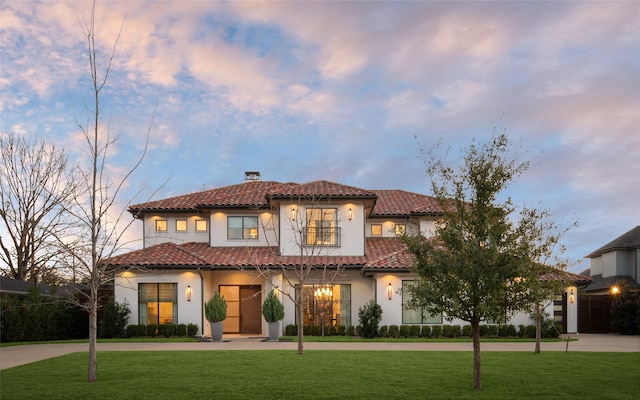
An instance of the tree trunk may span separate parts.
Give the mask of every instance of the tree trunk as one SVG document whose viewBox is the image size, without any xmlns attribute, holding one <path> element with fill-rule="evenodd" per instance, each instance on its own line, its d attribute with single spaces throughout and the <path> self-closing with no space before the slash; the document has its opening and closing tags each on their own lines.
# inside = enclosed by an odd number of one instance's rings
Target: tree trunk
<svg viewBox="0 0 640 400">
<path fill-rule="evenodd" d="M 303 355 L 303 333 L 304 335 L 303 326 L 304 318 L 303 311 L 304 311 L 302 299 L 302 284 L 298 294 L 296 294 L 297 299 L 298 317 L 297 325 L 298 343 L 297 350 L 299 355 Z"/>
<path fill-rule="evenodd" d="M 471 322 L 473 343 L 474 361 L 473 359 L 474 369 L 474 389 L 479 390 L 481 389 L 481 369 L 480 346 L 480 336 L 479 321 L 475 320 Z"/>
<path fill-rule="evenodd" d="M 97 366 L 96 351 L 97 327 L 97 300 L 96 291 L 92 290 L 90 299 L 89 310 L 89 354 L 88 377 L 88 382 L 91 383 L 95 382 L 97 378 L 96 373 Z"/>
<path fill-rule="evenodd" d="M 536 303 L 535 307 L 535 311 L 536 329 L 536 338 L 535 349 L 534 353 L 540 353 L 541 341 L 541 314 L 540 305 Z"/>
</svg>

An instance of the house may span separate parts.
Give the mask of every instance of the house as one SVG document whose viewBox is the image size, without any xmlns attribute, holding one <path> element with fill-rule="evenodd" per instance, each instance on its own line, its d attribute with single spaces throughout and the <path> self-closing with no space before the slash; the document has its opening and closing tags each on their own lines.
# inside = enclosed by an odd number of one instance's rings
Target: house
<svg viewBox="0 0 640 400">
<path fill-rule="evenodd" d="M 358 325 L 358 309 L 373 298 L 383 307 L 381 325 L 424 324 L 447 324 L 442 315 L 427 316 L 403 306 L 408 300 L 401 290 L 415 278 L 411 272 L 412 259 L 398 236 L 404 233 L 432 235 L 437 220 L 442 214 L 435 198 L 402 190 L 369 190 L 326 181 L 315 181 L 301 184 L 263 181 L 258 172 L 247 172 L 243 183 L 130 206 L 129 212 L 143 223 L 143 248 L 107 260 L 111 267 L 118 269 L 114 291 L 117 302 L 129 302 L 132 311 L 130 324 L 195 323 L 201 328 L 200 334 L 209 335 L 209 327 L 204 318 L 203 305 L 218 289 L 228 302 L 224 332 L 251 335 L 266 335 L 267 325 L 261 315 L 261 304 L 268 292 L 274 288 L 283 293 L 294 293 L 299 282 L 291 271 L 298 265 L 312 265 L 316 267 L 305 279 L 301 288 L 305 308 L 304 323 L 321 326 Z M 574 301 L 575 286 L 570 286 L 558 316 L 568 327 L 568 331 L 576 331 L 577 305 Z M 281 294 L 285 309 L 283 327 L 296 321 L 294 303 Z M 516 325 L 533 323 L 527 314 L 514 316 L 511 322 Z M 552 303 L 547 311 L 554 315 Z M 463 325 L 462 320 L 450 323 Z"/>
<path fill-rule="evenodd" d="M 590 268 L 580 274 L 591 277 L 592 281 L 581 293 L 579 304 L 579 325 L 582 332 L 603 333 L 610 332 L 611 303 L 620 290 L 640 291 L 640 284 L 638 280 L 640 276 L 640 225 L 632 229 L 587 255 L 590 260 Z"/>
</svg>

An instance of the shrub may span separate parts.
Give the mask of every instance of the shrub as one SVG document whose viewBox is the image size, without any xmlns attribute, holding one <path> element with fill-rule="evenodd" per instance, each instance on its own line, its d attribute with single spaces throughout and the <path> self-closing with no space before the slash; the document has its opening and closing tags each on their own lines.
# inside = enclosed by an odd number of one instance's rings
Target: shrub
<svg viewBox="0 0 640 400">
<path fill-rule="evenodd" d="M 185 337 L 187 334 L 187 325 L 185 324 L 178 324 L 176 328 L 176 333 L 175 331 L 176 336 L 181 337 Z"/>
<path fill-rule="evenodd" d="M 297 336 L 297 325 L 290 324 L 285 327 L 285 335 L 288 336 Z"/>
<path fill-rule="evenodd" d="M 357 336 L 362 336 L 362 327 L 359 325 L 358 324 L 355 328 L 355 332 Z"/>
<path fill-rule="evenodd" d="M 368 338 L 372 338 L 376 336 L 378 332 L 378 326 L 381 319 L 382 313 L 382 309 L 380 305 L 375 302 L 374 298 L 360 308 L 358 313 L 360 325 L 362 326 L 362 333 L 364 337 Z"/>
<path fill-rule="evenodd" d="M 125 331 L 129 316 L 132 313 L 127 303 L 118 303 L 112 298 L 105 307 L 103 316 L 99 326 L 99 337 L 104 338 L 117 338 L 125 336 Z"/>
<path fill-rule="evenodd" d="M 410 337 L 419 337 L 421 333 L 421 329 L 420 325 L 411 325 L 410 328 Z"/>
<path fill-rule="evenodd" d="M 507 335 L 507 326 L 505 325 L 499 325 L 498 328 L 498 336 L 501 337 L 506 337 Z"/>
<path fill-rule="evenodd" d="M 271 290 L 263 303 L 262 308 L 262 312 L 263 316 L 267 322 L 278 322 L 284 318 L 284 307 L 274 290 Z"/>
<path fill-rule="evenodd" d="M 331 325 L 328 325 L 324 327 L 324 335 L 329 336 L 336 336 L 337 334 L 337 329 L 335 326 Z"/>
<path fill-rule="evenodd" d="M 525 325 L 520 324 L 518 328 L 518 337 L 522 337 L 525 336 L 526 332 L 526 328 Z"/>
<path fill-rule="evenodd" d="M 463 325 L 462 328 L 462 336 L 465 337 L 471 337 L 472 335 L 472 329 L 471 325 Z"/>
<path fill-rule="evenodd" d="M 487 336 L 490 337 L 497 337 L 498 331 L 498 326 L 496 325 L 488 325 L 488 331 Z"/>
<path fill-rule="evenodd" d="M 536 336 L 536 329 L 535 325 L 527 325 L 525 329 L 526 335 L 526 337 L 531 338 L 535 338 Z"/>
<path fill-rule="evenodd" d="M 461 336 L 461 326 L 459 325 L 453 325 L 452 328 L 452 337 L 457 338 Z"/>
<path fill-rule="evenodd" d="M 220 322 L 226 319 L 227 309 L 227 304 L 223 296 L 221 296 L 219 292 L 215 291 L 213 295 L 207 303 L 205 303 L 205 316 L 207 320 L 211 323 Z"/>
<path fill-rule="evenodd" d="M 380 337 L 386 338 L 389 336 L 388 331 L 388 326 L 386 325 L 380 327 L 379 332 Z"/>
<path fill-rule="evenodd" d="M 176 332 L 177 326 L 173 324 L 164 324 L 159 326 L 164 329 L 162 329 L 164 337 L 169 338 L 173 336 L 175 336 Z"/>
<path fill-rule="evenodd" d="M 617 333 L 624 335 L 632 335 L 640 333 L 640 293 L 631 293 L 628 289 L 624 288 L 618 296 L 612 303 L 611 312 L 611 328 Z"/>
<path fill-rule="evenodd" d="M 389 337 L 392 338 L 398 338 L 400 334 L 399 327 L 398 325 L 390 325 L 388 331 Z"/>
<path fill-rule="evenodd" d="M 346 327 L 343 325 L 338 325 L 337 328 L 337 335 L 340 336 L 345 336 L 346 332 Z"/>
<path fill-rule="evenodd" d="M 489 330 L 488 325 L 483 325 L 485 324 L 481 325 L 480 325 L 479 329 L 480 337 L 487 337 L 489 333 Z"/>
<path fill-rule="evenodd" d="M 408 325 L 401 325 L 400 328 L 400 337 L 406 338 L 410 337 L 410 326 Z"/>
<path fill-rule="evenodd" d="M 430 337 L 431 335 L 431 326 L 426 325 L 421 327 L 421 337 Z"/>
<path fill-rule="evenodd" d="M 451 325 L 443 325 L 442 328 L 442 335 L 447 338 L 452 338 L 453 336 L 453 330 Z"/>
<path fill-rule="evenodd" d="M 346 331 L 347 336 L 351 336 L 351 337 L 355 336 L 356 331 L 354 326 L 351 325 L 347 327 L 347 333 Z"/>
<path fill-rule="evenodd" d="M 517 335 L 516 329 L 515 325 L 511 324 L 510 324 L 506 326 L 506 335 L 504 336 L 511 337 L 516 337 Z"/>
<path fill-rule="evenodd" d="M 192 337 L 196 335 L 198 331 L 198 325 L 196 324 L 189 323 L 187 326 L 187 335 L 190 337 Z"/>
<path fill-rule="evenodd" d="M 129 337 L 138 337 L 138 333 L 139 331 L 138 329 L 139 325 L 128 325 L 126 328 L 126 336 Z"/>
<path fill-rule="evenodd" d="M 158 335 L 158 325 L 154 324 L 148 324 L 147 327 L 146 332 L 146 336 L 154 337 Z"/>
<path fill-rule="evenodd" d="M 438 338 L 442 336 L 442 330 L 443 326 L 441 325 L 433 325 L 431 329 L 431 337 Z"/>
</svg>

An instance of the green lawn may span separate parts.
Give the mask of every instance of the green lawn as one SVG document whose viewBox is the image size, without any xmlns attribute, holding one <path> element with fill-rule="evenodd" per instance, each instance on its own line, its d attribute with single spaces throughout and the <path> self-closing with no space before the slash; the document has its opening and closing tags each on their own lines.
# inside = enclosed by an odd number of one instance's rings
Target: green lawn
<svg viewBox="0 0 640 400">
<path fill-rule="evenodd" d="M 501 399 L 635 399 L 640 391 L 640 353 L 545 352 L 538 354 L 523 352 L 486 352 L 482 354 L 483 389 L 477 392 L 472 389 L 472 352 L 306 351 L 302 357 L 294 351 L 173 351 L 151 352 L 98 352 L 98 381 L 93 384 L 86 383 L 87 367 L 87 353 L 77 353 L 0 371 L 0 399 L 190 399 Z"/>
</svg>

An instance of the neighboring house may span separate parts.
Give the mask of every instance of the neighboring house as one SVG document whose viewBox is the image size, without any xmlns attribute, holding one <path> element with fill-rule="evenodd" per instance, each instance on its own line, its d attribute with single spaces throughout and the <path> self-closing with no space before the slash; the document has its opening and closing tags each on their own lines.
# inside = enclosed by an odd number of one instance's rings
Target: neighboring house
<svg viewBox="0 0 640 400">
<path fill-rule="evenodd" d="M 41 297 L 49 297 L 53 296 L 64 297 L 72 295 L 79 290 L 88 290 L 87 285 L 78 284 L 63 286 L 56 286 L 40 283 L 35 284 L 30 281 L 17 280 L 2 276 L 0 276 L 0 294 L 3 295 L 18 297 L 26 297 L 36 286 Z"/>
<path fill-rule="evenodd" d="M 247 172 L 243 183 L 131 206 L 129 211 L 143 223 L 144 248 L 109 259 L 109 264 L 118 270 L 114 288 L 116 300 L 131 304 L 130 324 L 197 323 L 203 336 L 211 335 L 203 314 L 203 305 L 217 289 L 228 301 L 227 318 L 224 322 L 224 332 L 252 335 L 266 335 L 267 325 L 261 315 L 261 304 L 269 290 L 275 287 L 286 293 L 293 293 L 298 282 L 289 285 L 281 267 L 290 268 L 310 260 L 318 268 L 305 279 L 302 290 L 305 306 L 304 324 L 358 326 L 358 309 L 374 298 L 383 308 L 381 325 L 424 324 L 449 323 L 440 315 L 427 315 L 403 306 L 408 300 L 401 290 L 415 278 L 411 271 L 412 259 L 398 236 L 404 233 L 432 235 L 436 221 L 442 214 L 435 198 L 401 190 L 368 190 L 326 181 L 316 181 L 302 184 L 262 181 L 258 172 Z M 578 288 L 569 286 L 560 312 L 554 313 L 553 303 L 547 310 L 562 319 L 569 332 L 577 331 L 577 305 L 573 296 Z M 294 304 L 285 296 L 281 296 L 285 307 L 283 327 L 296 321 Z M 526 313 L 514 317 L 510 322 L 516 325 L 534 323 Z M 271 265 L 271 279 L 258 272 Z M 573 279 L 589 282 L 589 278 L 566 273 Z M 450 324 L 464 324 L 461 320 Z"/>
<path fill-rule="evenodd" d="M 579 324 L 581 332 L 610 332 L 611 303 L 620 290 L 640 291 L 640 285 L 638 280 L 640 276 L 640 225 L 632 229 L 586 256 L 590 261 L 590 268 L 580 274 L 591 277 L 592 281 L 581 293 L 579 312 Z"/>
</svg>

